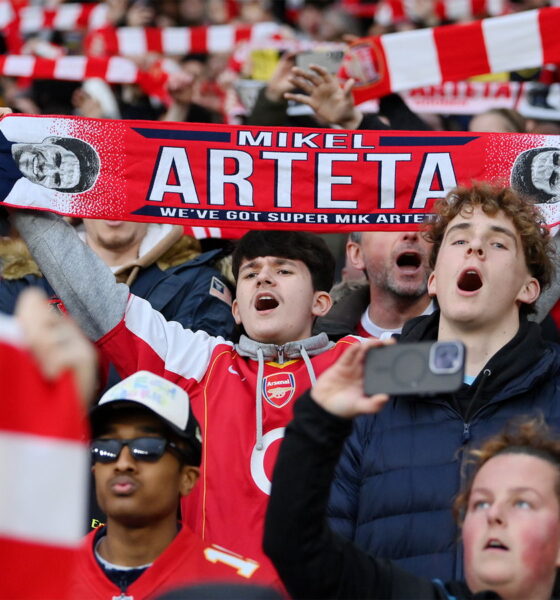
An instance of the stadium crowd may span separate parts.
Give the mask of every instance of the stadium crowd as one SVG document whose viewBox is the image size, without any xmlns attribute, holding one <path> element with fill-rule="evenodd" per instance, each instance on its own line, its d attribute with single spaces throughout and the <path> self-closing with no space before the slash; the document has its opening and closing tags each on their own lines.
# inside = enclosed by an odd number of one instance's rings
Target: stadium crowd
<svg viewBox="0 0 560 600">
<path fill-rule="evenodd" d="M 558 138 L 549 137 L 543 147 L 522 153 L 513 168 L 509 188 L 481 181 L 451 189 L 433 205 L 434 218 L 420 228 L 350 232 L 349 236 L 257 228 L 244 232 L 166 224 L 65 217 L 43 210 L 0 208 L 0 387 L 5 416 L 0 419 L 0 599 L 140 598 L 438 598 L 550 599 L 560 596 L 560 381 L 558 239 L 537 206 L 557 202 Z M 96 60 L 125 54 L 141 75 L 134 84 L 99 76 L 72 81 L 72 76 L 16 75 L 0 60 L 1 113 L 330 129 L 560 134 L 557 64 L 505 73 L 480 73 L 464 86 L 432 86 L 357 103 L 353 92 L 360 78 L 343 70 L 342 53 L 361 38 L 424 29 L 547 8 L 547 1 L 456 2 L 436 0 L 120 0 L 76 5 L 85 17 L 71 25 L 56 16 L 69 3 L 0 2 L 1 54 L 54 61 L 73 56 Z M 0 164 L 0 188 L 4 199 L 17 179 L 41 177 L 43 187 L 79 191 L 92 186 L 83 173 L 98 168 L 85 145 L 77 149 L 62 138 L 46 138 L 39 144 L 14 144 L 1 137 L 0 152 L 13 158 L 10 172 Z M 415 394 L 413 348 L 436 342 L 453 343 L 465 360 L 455 389 L 434 387 Z M 378 378 L 390 374 L 396 393 L 368 381 L 368 360 L 377 353 L 402 348 L 404 362 L 379 368 Z M 193 52 L 146 51 L 161 30 L 160 47 L 175 28 L 187 30 Z"/>
</svg>

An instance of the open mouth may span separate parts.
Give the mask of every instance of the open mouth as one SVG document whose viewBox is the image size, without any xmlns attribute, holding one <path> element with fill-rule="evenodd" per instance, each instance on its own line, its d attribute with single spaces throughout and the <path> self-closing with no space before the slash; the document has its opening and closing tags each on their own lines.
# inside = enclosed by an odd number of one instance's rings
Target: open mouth
<svg viewBox="0 0 560 600">
<path fill-rule="evenodd" d="M 482 281 L 477 271 L 473 270 L 466 270 L 461 275 L 458 282 L 458 286 L 460 290 L 468 292 L 472 292 L 476 291 L 482 287 Z"/>
<path fill-rule="evenodd" d="M 260 311 L 264 311 L 271 310 L 277 307 L 280 303 L 273 297 L 268 295 L 264 295 L 256 299 L 255 306 L 256 310 L 260 312 Z"/>
<path fill-rule="evenodd" d="M 398 267 L 403 268 L 418 268 L 421 264 L 421 258 L 419 254 L 415 252 L 404 252 L 397 257 L 396 263 Z"/>
<path fill-rule="evenodd" d="M 485 549 L 499 550 L 503 550 L 506 551 L 510 549 L 498 540 L 496 539 L 492 539 L 487 542 Z"/>
</svg>

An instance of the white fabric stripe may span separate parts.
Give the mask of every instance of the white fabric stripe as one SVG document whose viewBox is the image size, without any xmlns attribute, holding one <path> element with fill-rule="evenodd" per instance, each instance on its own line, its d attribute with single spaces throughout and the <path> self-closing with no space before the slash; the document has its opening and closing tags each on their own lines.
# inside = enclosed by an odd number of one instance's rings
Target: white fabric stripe
<svg viewBox="0 0 560 600">
<path fill-rule="evenodd" d="M 0 29 L 5 27 L 14 20 L 15 15 L 10 2 L 6 1 L 2 1 L 0 4 Z"/>
<path fill-rule="evenodd" d="M 505 4 L 504 0 L 486 0 L 486 5 L 489 16 L 495 16 L 503 14 L 505 10 Z"/>
<path fill-rule="evenodd" d="M 76 28 L 76 24 L 82 10 L 81 4 L 61 4 L 58 8 L 54 18 L 54 23 L 55 29 L 64 30 L 64 31 L 71 30 Z"/>
<path fill-rule="evenodd" d="M 221 230 L 220 228 L 210 227 L 209 229 L 210 237 L 213 238 L 221 238 L 222 236 Z"/>
<path fill-rule="evenodd" d="M 107 4 L 99 4 L 91 11 L 88 26 L 91 29 L 97 29 L 106 26 L 108 23 L 107 15 L 108 11 L 108 7 Z"/>
<path fill-rule="evenodd" d="M 54 74 L 55 78 L 77 81 L 82 81 L 85 76 L 87 60 L 86 56 L 65 56 L 67 57 L 62 57 L 55 62 Z"/>
<path fill-rule="evenodd" d="M 229 52 L 234 48 L 235 42 L 235 31 L 234 27 L 227 25 L 221 25 L 219 26 L 209 26 L 207 29 L 207 44 L 208 52 Z"/>
<path fill-rule="evenodd" d="M 164 363 L 166 369 L 185 378 L 200 381 L 203 377 L 210 362 L 211 355 L 215 347 L 220 344 L 234 345 L 230 342 L 226 342 L 223 338 L 210 336 L 202 330 L 195 332 L 184 328 L 178 322 L 168 321 L 145 300 L 131 294 L 126 310 L 125 319 L 126 327 L 135 335 L 149 345 Z M 154 372 L 159 375 L 157 368 Z"/>
<path fill-rule="evenodd" d="M 471 0 L 445 0 L 444 4 L 445 8 L 446 17 L 451 20 L 455 20 L 466 17 L 471 17 L 472 9 Z"/>
<path fill-rule="evenodd" d="M 45 437 L 11 433 L 0 430 L 0 534 L 23 540 L 62 546 L 74 546 L 80 543 L 83 534 L 85 522 L 89 457 L 87 446 L 82 443 Z"/>
<path fill-rule="evenodd" d="M 197 227 L 193 226 L 192 228 L 193 236 L 197 239 L 205 239 L 207 236 L 206 232 L 204 227 Z"/>
<path fill-rule="evenodd" d="M 3 76 L 19 76 L 28 77 L 33 74 L 35 63 L 35 57 L 23 55 L 8 55 L 5 61 Z"/>
<path fill-rule="evenodd" d="M 0 316 L 0 341 L 7 342 L 13 345 L 22 346 L 24 338 L 19 322 L 15 318 L 2 314 Z"/>
<path fill-rule="evenodd" d="M 147 53 L 147 46 L 145 33 L 143 28 L 128 27 L 116 28 L 116 33 L 118 41 L 118 46 L 120 54 L 127 56 L 139 55 Z"/>
<path fill-rule="evenodd" d="M 538 23 L 538 11 L 534 10 L 490 19 L 483 19 L 482 24 L 482 29 L 486 45 L 489 64 L 492 72 L 500 72 L 542 66 L 542 52 L 540 31 Z"/>
<path fill-rule="evenodd" d="M 138 73 L 138 71 L 133 61 L 122 57 L 111 57 L 108 62 L 106 77 L 106 81 L 110 83 L 112 82 L 117 83 L 132 83 L 136 81 Z"/>
<path fill-rule="evenodd" d="M 179 27 L 172 27 L 162 29 L 162 44 L 164 53 L 173 55 L 178 54 L 176 55 L 188 54 L 190 51 L 190 30 Z"/>
<path fill-rule="evenodd" d="M 380 38 L 386 54 L 390 77 L 392 91 L 398 91 L 428 85 L 434 85 L 441 82 L 441 74 L 437 52 L 431 29 L 423 29 L 404 33 L 386 34 Z"/>
<path fill-rule="evenodd" d="M 281 27 L 277 24 L 273 22 L 266 22 L 262 23 L 258 23 L 253 26 L 251 30 L 250 37 L 250 42 L 255 42 L 259 40 L 266 39 L 275 34 L 281 32 Z"/>
<path fill-rule="evenodd" d="M 23 33 L 31 33 L 39 31 L 42 29 L 44 21 L 44 12 L 42 7 L 34 6 L 23 8 L 20 12 L 20 31 Z"/>
</svg>

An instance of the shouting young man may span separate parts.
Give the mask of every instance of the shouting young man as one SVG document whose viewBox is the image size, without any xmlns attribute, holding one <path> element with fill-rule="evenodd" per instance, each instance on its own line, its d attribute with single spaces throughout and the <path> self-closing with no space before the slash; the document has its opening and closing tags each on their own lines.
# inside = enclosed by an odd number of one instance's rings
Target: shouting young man
<svg viewBox="0 0 560 600">
<path fill-rule="evenodd" d="M 464 451 L 498 431 L 512 417 L 540 412 L 553 427 L 560 428 L 560 350 L 542 340 L 539 327 L 525 318 L 552 275 L 549 234 L 535 209 L 510 190 L 476 186 L 471 189 L 457 189 L 436 206 L 437 216 L 427 234 L 433 245 L 431 263 L 434 268 L 428 283 L 429 294 L 436 297 L 441 309 L 429 316 L 417 317 L 406 324 L 399 342 L 461 340 L 466 347 L 466 378 L 459 392 L 420 397 L 393 397 L 381 413 L 358 419 L 343 453 L 332 492 L 330 510 L 334 529 L 376 556 L 386 558 L 419 575 L 447 580 L 462 578 L 462 560 L 451 509 L 452 499 L 459 489 Z"/>
</svg>

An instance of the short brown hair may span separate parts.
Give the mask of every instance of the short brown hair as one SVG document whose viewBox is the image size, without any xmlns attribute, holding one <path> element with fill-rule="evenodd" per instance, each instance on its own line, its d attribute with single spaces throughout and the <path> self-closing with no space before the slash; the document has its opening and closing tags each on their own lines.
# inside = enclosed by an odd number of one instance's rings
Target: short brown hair
<svg viewBox="0 0 560 600">
<path fill-rule="evenodd" d="M 485 463 L 496 456 L 503 454 L 521 454 L 537 457 L 550 463 L 557 471 L 557 477 L 555 488 L 557 496 L 560 502 L 560 436 L 554 435 L 542 416 L 529 419 L 523 419 L 514 421 L 502 432 L 492 437 L 484 443 L 480 449 L 471 451 L 471 464 L 474 463 L 474 470 L 463 490 L 455 499 L 453 506 L 453 512 L 458 523 L 463 524 L 475 477 Z"/>
<path fill-rule="evenodd" d="M 453 190 L 443 199 L 437 201 L 434 207 L 435 218 L 429 222 L 423 236 L 433 244 L 430 259 L 430 265 L 433 270 L 449 222 L 460 214 L 471 214 L 476 207 L 480 207 L 486 215 L 495 216 L 500 210 L 511 220 L 520 236 L 527 267 L 531 275 L 537 279 L 542 290 L 550 284 L 554 272 L 553 255 L 554 250 L 550 240 L 550 234 L 543 218 L 537 208 L 525 200 L 510 188 L 496 187 L 486 184 L 475 184 L 472 188 L 460 187 Z M 533 311 L 533 305 L 524 305 L 526 313 Z"/>
</svg>

